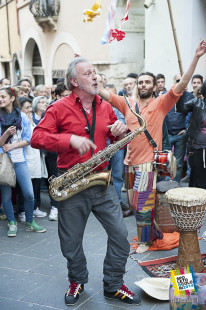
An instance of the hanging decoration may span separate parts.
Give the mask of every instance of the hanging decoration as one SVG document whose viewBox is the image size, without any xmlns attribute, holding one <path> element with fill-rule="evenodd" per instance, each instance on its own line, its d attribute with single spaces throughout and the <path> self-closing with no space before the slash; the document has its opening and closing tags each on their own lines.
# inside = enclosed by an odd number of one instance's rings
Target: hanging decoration
<svg viewBox="0 0 206 310">
<path fill-rule="evenodd" d="M 93 19 L 97 16 L 99 16 L 102 8 L 101 4 L 101 0 L 96 0 L 96 1 L 90 10 L 89 8 L 82 13 L 86 16 L 83 20 L 85 22 L 93 22 Z"/>
<path fill-rule="evenodd" d="M 111 31 L 114 27 L 114 19 L 116 14 L 116 10 L 117 0 L 111 0 L 110 6 L 106 23 L 105 31 L 103 36 L 100 42 L 102 44 L 110 43 L 109 42 L 112 37 L 112 31 Z"/>
<path fill-rule="evenodd" d="M 109 11 L 107 19 L 105 32 L 103 37 L 100 42 L 102 44 L 110 43 L 114 40 L 120 41 L 120 40 L 124 39 L 125 35 L 125 31 L 124 33 L 121 29 L 123 23 L 128 20 L 128 16 L 129 10 L 130 0 L 127 0 L 126 11 L 125 16 L 120 20 L 120 24 L 119 29 L 114 29 L 114 20 L 116 12 L 116 8 L 117 0 L 111 0 L 110 8 Z"/>
</svg>

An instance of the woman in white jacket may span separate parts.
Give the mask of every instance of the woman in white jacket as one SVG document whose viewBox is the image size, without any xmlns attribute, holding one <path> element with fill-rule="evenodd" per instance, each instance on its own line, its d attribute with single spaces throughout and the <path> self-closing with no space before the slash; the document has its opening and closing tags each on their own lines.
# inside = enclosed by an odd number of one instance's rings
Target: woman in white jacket
<svg viewBox="0 0 206 310">
<path fill-rule="evenodd" d="M 27 116 L 19 110 L 19 105 L 17 97 L 17 91 L 9 86 L 0 88 L 0 153 L 4 152 L 8 154 L 13 162 L 17 181 L 22 191 L 26 221 L 26 231 L 42 233 L 46 231 L 46 229 L 38 225 L 33 219 L 34 201 L 34 197 L 32 184 L 25 155 L 25 147 L 29 145 L 31 136 L 31 132 L 29 120 Z M 8 225 L 9 229 L 7 235 L 9 237 L 15 237 L 17 233 L 17 225 L 11 200 L 11 187 L 6 185 L 0 185 L 2 204 L 8 220 Z"/>
<path fill-rule="evenodd" d="M 34 210 L 33 215 L 36 217 L 43 217 L 47 216 L 47 213 L 42 211 L 39 209 L 40 205 L 40 193 L 41 171 L 41 163 L 40 150 L 32 148 L 29 144 L 25 149 L 25 154 L 30 174 L 32 182 L 34 194 Z M 36 125 L 33 121 L 32 114 L 32 109 L 31 104 L 32 100 L 26 97 L 20 97 L 19 100 L 21 111 L 25 113 L 29 119 L 31 128 L 31 134 Z M 19 215 L 19 219 L 21 222 L 25 221 L 25 214 L 23 209 L 22 208 L 22 202 L 23 196 L 21 192 L 19 190 L 18 201 Z"/>
</svg>

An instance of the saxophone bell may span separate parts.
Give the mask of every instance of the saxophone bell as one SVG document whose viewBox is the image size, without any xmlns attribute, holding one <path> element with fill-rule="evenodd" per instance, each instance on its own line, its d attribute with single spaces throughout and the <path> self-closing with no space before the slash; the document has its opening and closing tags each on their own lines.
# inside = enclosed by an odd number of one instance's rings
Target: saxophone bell
<svg viewBox="0 0 206 310">
<path fill-rule="evenodd" d="M 103 185 L 107 187 L 109 186 L 111 178 L 111 170 L 107 170 L 109 171 L 103 171 L 90 174 L 88 176 L 84 177 L 77 182 L 69 185 L 65 187 L 61 187 L 61 186 L 57 188 L 51 181 L 49 187 L 49 191 L 51 196 L 54 200 L 59 201 L 65 200 L 90 187 L 92 187 L 96 185 Z"/>
</svg>

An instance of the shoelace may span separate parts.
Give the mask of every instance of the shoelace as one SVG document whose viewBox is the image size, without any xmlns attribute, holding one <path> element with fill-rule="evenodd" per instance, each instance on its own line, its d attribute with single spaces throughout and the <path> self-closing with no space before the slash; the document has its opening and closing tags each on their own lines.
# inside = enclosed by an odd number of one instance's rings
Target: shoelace
<svg viewBox="0 0 206 310">
<path fill-rule="evenodd" d="M 131 291 L 124 285 L 121 285 L 123 286 L 119 289 L 121 290 L 128 294 L 132 296 L 136 295 Z"/>
<path fill-rule="evenodd" d="M 72 294 L 73 296 L 76 292 L 77 287 L 80 285 L 80 284 L 73 282 L 72 281 L 70 285 L 69 286 L 69 290 L 68 288 L 67 294 Z"/>
<path fill-rule="evenodd" d="M 11 231 L 15 231 L 16 229 L 16 225 L 10 225 L 9 230 Z"/>
</svg>

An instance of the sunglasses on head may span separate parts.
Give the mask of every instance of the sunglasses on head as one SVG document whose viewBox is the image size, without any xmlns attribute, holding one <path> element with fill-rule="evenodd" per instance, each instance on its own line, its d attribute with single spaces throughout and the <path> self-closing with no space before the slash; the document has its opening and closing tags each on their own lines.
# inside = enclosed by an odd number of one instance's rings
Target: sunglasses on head
<svg viewBox="0 0 206 310">
<path fill-rule="evenodd" d="M 11 86 L 9 85 L 4 85 L 6 86 L 2 86 L 0 89 L 1 90 L 11 88 Z"/>
<path fill-rule="evenodd" d="M 10 89 L 13 95 L 14 96 L 15 96 L 14 92 L 11 86 L 7 85 L 2 87 L 1 86 L 0 90 L 9 89 Z"/>
</svg>

